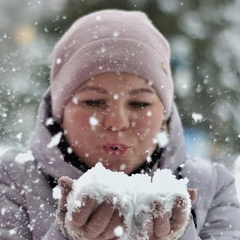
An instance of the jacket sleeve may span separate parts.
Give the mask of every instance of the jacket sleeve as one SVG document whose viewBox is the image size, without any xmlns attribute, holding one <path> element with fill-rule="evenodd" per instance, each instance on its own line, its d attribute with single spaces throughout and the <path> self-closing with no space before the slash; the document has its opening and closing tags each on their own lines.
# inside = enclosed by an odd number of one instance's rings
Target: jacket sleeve
<svg viewBox="0 0 240 240">
<path fill-rule="evenodd" d="M 0 240 L 17 240 L 15 239 L 24 240 L 31 240 L 40 239 L 40 237 L 32 235 L 31 227 L 29 221 L 25 199 L 21 195 L 22 190 L 17 186 L 21 185 L 21 178 L 17 178 L 20 180 L 16 185 L 7 170 L 4 166 L 0 166 Z M 65 239 L 58 229 L 57 225 L 54 223 L 50 228 L 46 234 L 43 239 L 46 240 L 65 240 Z"/>
<path fill-rule="evenodd" d="M 18 186 L 12 181 L 11 177 L 3 166 L 0 166 L 0 211 L 1 209 L 0 216 L 0 239 L 3 240 L 16 240 L 14 239 L 28 240 L 32 239 L 31 232 L 30 232 L 28 216 L 26 209 L 26 204 L 24 199 L 19 191 Z"/>
<path fill-rule="evenodd" d="M 61 234 L 56 225 L 56 224 L 49 220 L 44 222 L 49 225 L 49 229 L 46 234 L 47 235 L 43 238 L 38 227 L 42 225 L 35 225 L 35 228 L 33 227 L 34 221 L 34 218 L 31 222 L 29 212 L 33 211 L 33 212 L 37 209 L 29 209 L 31 198 L 27 199 L 25 195 L 26 191 L 33 190 L 28 188 L 25 182 L 26 180 L 25 172 L 27 171 L 24 164 L 17 164 L 13 160 L 18 152 L 13 150 L 6 153 L 0 159 L 0 240 L 41 240 L 39 239 L 63 240 L 65 239 Z M 47 212 L 45 216 L 39 214 L 40 218 L 44 218 L 48 216 Z M 43 184 L 34 187 L 37 189 L 40 186 L 43 191 Z M 27 172 L 30 174 L 35 174 L 35 172 L 31 173 Z M 36 217 L 39 215 L 35 215 Z M 33 230 L 37 230 L 37 232 Z"/>
<path fill-rule="evenodd" d="M 43 238 L 41 239 L 44 240 L 65 240 L 68 239 L 63 236 L 58 228 L 57 224 L 55 223 L 54 223 Z"/>
<path fill-rule="evenodd" d="M 181 236 L 179 240 L 197 240 L 199 239 L 198 236 L 194 223 L 192 219 L 192 217 L 189 222 L 189 224 L 183 235 Z"/>
<path fill-rule="evenodd" d="M 236 191 L 235 180 L 231 173 L 221 164 L 216 165 L 217 178 L 216 191 L 213 200 L 211 204 L 204 224 L 199 236 L 203 240 L 217 239 L 220 240 L 229 240 L 240 239 L 240 206 Z"/>
</svg>

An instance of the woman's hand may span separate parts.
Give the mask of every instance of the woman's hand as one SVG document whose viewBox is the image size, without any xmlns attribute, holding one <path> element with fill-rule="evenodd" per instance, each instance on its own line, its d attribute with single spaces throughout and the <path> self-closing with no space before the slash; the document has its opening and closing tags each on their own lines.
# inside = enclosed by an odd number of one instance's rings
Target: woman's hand
<svg viewBox="0 0 240 240">
<path fill-rule="evenodd" d="M 76 208 L 71 214 L 71 217 L 66 217 L 68 210 L 68 195 L 72 190 L 73 180 L 67 177 L 63 177 L 59 179 L 59 185 L 61 189 L 62 196 L 59 201 L 57 216 L 57 221 L 63 234 L 67 239 L 76 240 L 90 239 L 98 240 L 117 239 L 116 232 L 117 227 L 121 227 L 124 235 L 128 239 L 138 239 L 161 240 L 169 240 L 178 239 L 183 233 L 188 225 L 189 213 L 188 205 L 186 199 L 177 196 L 171 210 L 167 212 L 164 205 L 157 201 L 153 203 L 147 212 L 142 211 L 138 213 L 134 212 L 132 216 L 128 215 L 128 219 L 128 223 L 133 223 L 128 226 L 125 225 L 124 216 L 120 213 L 119 208 L 113 204 L 113 197 L 107 196 L 105 197 L 103 202 L 99 204 L 94 196 L 86 196 L 81 199 L 81 207 Z M 197 197 L 197 193 L 195 189 L 188 189 L 188 191 L 192 204 Z M 129 220 L 130 217 L 133 220 Z"/>
<path fill-rule="evenodd" d="M 83 201 L 82 206 L 76 209 L 72 212 L 72 216 L 71 220 L 66 218 L 67 208 L 68 196 L 72 189 L 73 180 L 67 177 L 61 177 L 58 182 L 61 189 L 62 196 L 59 202 L 57 214 L 57 221 L 64 236 L 72 240 L 94 239 L 98 240 L 117 239 L 115 232 L 116 228 L 121 226 L 125 230 L 123 215 L 122 217 L 118 208 L 114 206 L 110 197 L 100 204 L 97 203 L 97 200 L 92 197 L 84 197 Z"/>
<path fill-rule="evenodd" d="M 182 235 L 186 228 L 188 224 L 189 214 L 186 207 L 187 207 L 186 200 L 180 197 L 177 197 L 174 202 L 171 212 L 165 210 L 163 205 L 157 202 L 154 202 L 151 207 L 151 212 L 143 213 L 145 212 L 140 212 L 135 218 L 139 227 L 139 231 L 136 236 L 132 236 L 132 238 L 143 238 L 147 236 L 149 237 L 149 240 L 173 240 L 178 239 Z M 197 195 L 197 191 L 194 189 L 187 189 L 192 203 L 196 200 Z"/>
</svg>

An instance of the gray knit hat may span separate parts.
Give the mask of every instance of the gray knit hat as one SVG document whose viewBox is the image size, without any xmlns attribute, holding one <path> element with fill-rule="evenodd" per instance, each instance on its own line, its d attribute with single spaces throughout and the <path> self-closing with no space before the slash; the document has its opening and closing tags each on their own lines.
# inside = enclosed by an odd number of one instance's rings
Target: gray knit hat
<svg viewBox="0 0 240 240">
<path fill-rule="evenodd" d="M 122 72 L 131 73 L 139 76 L 148 81 L 154 88 L 158 94 L 163 104 L 165 111 L 165 117 L 168 118 L 170 114 L 173 97 L 173 85 L 170 67 L 170 53 L 169 44 L 160 32 L 156 29 L 148 18 L 144 13 L 136 11 L 108 10 L 104 10 L 89 14 L 77 20 L 63 36 L 56 45 L 52 53 L 53 60 L 51 74 L 51 80 L 52 110 L 55 120 L 60 124 L 63 116 L 64 108 L 75 92 L 83 83 L 95 75 L 104 72 Z"/>
</svg>

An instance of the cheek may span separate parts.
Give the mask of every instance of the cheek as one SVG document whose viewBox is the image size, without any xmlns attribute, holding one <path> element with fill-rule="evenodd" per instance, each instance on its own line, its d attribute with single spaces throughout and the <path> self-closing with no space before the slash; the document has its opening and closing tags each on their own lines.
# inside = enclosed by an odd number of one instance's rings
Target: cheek
<svg viewBox="0 0 240 240">
<path fill-rule="evenodd" d="M 69 110 L 66 109 L 64 116 L 63 125 L 62 125 L 64 129 L 65 130 L 67 131 L 67 135 L 76 136 L 78 136 L 83 131 L 85 131 L 90 127 L 89 120 L 90 117 L 88 115 L 81 112 L 73 109 Z"/>
<path fill-rule="evenodd" d="M 161 128 L 163 119 L 161 115 L 159 113 L 151 114 L 148 111 L 147 114 L 141 115 L 138 116 L 133 123 L 134 123 L 133 126 L 138 134 L 137 134 L 142 141 L 148 137 L 153 138 L 156 134 Z"/>
</svg>

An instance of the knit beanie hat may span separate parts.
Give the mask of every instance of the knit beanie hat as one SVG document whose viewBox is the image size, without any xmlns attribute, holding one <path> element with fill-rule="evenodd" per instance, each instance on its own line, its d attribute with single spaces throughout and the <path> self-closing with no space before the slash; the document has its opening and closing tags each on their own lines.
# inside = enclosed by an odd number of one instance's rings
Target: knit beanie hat
<svg viewBox="0 0 240 240">
<path fill-rule="evenodd" d="M 148 18 L 144 13 L 136 11 L 110 10 L 102 10 L 85 16 L 77 20 L 61 38 L 54 48 L 52 55 L 51 84 L 52 109 L 53 117 L 58 123 L 62 122 L 64 108 L 75 92 L 81 85 L 95 75 L 106 72 L 124 72 L 133 74 L 139 76 L 148 81 L 155 90 L 163 104 L 165 112 L 165 118 L 169 118 L 173 97 L 173 85 L 170 67 L 170 53 L 169 44 L 160 32 L 156 29 Z"/>
</svg>

